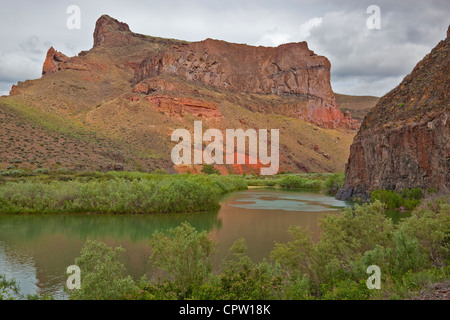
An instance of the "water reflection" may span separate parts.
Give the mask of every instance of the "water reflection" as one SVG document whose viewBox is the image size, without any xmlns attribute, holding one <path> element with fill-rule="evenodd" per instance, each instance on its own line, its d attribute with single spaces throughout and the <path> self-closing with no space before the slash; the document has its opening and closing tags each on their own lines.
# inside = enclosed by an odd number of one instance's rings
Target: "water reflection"
<svg viewBox="0 0 450 320">
<path fill-rule="evenodd" d="M 217 253 L 214 258 L 214 264 L 218 266 L 233 242 L 242 237 L 246 239 L 249 250 L 248 254 L 256 261 L 267 258 L 275 242 L 283 242 L 288 240 L 287 229 L 294 224 L 309 228 L 316 239 L 319 234 L 319 219 L 329 213 L 338 213 L 335 207 L 343 207 L 349 204 L 324 195 L 305 192 L 291 192 L 283 190 L 254 189 L 229 195 L 224 199 L 220 212 L 190 214 L 134 215 L 29 215 L 0 216 L 0 273 L 5 274 L 8 279 L 15 278 L 24 293 L 54 294 L 55 298 L 64 299 L 65 295 L 62 289 L 66 279 L 65 269 L 74 262 L 86 240 L 91 239 L 102 241 L 113 247 L 121 246 L 125 248 L 124 261 L 128 273 L 137 279 L 149 271 L 148 259 L 151 253 L 148 242 L 154 232 L 178 226 L 186 220 L 199 231 L 207 231 L 218 244 Z"/>
</svg>

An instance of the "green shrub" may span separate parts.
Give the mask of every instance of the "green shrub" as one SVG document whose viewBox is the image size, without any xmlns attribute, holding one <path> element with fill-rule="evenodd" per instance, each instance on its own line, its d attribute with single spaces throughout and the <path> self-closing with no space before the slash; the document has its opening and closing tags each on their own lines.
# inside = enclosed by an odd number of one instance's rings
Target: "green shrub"
<svg viewBox="0 0 450 320">
<path fill-rule="evenodd" d="M 33 173 L 38 174 L 42 174 L 46 175 L 50 173 L 50 170 L 47 168 L 40 168 L 35 170 L 34 169 Z"/>
<path fill-rule="evenodd" d="M 337 173 L 332 175 L 325 181 L 324 186 L 324 191 L 327 193 L 334 195 L 341 189 L 344 183 L 345 179 L 345 174 L 343 173 Z"/>
<path fill-rule="evenodd" d="M 385 204 L 388 209 L 397 209 L 401 207 L 404 207 L 409 210 L 412 210 L 419 205 L 424 196 L 422 189 L 418 188 L 414 188 L 412 189 L 403 189 L 401 194 L 396 192 L 397 191 L 382 189 L 376 190 L 371 193 L 371 202 L 378 200 Z"/>
<path fill-rule="evenodd" d="M 1 274 L 0 275 L 0 300 L 11 300 L 13 299 L 13 294 L 19 295 L 19 289 L 15 280 L 7 280 L 5 275 Z"/>
<path fill-rule="evenodd" d="M 207 174 L 215 174 L 220 175 L 220 171 L 219 170 L 214 168 L 212 165 L 206 165 L 208 164 L 204 165 L 201 171 L 202 173 Z"/>
<path fill-rule="evenodd" d="M 27 174 L 24 172 L 26 171 L 19 169 L 15 170 L 11 170 L 5 171 L 0 174 L 3 176 L 20 177 L 21 177 Z"/>
<path fill-rule="evenodd" d="M 385 204 L 388 209 L 398 208 L 402 206 L 404 202 L 403 198 L 400 194 L 395 191 L 383 189 L 378 189 L 380 190 L 374 190 L 371 194 L 371 202 L 373 203 L 378 200 Z"/>
<path fill-rule="evenodd" d="M 75 264 L 81 269 L 81 289 L 69 291 L 69 297 L 73 300 L 114 300 L 129 299 L 137 295 L 138 288 L 130 276 L 123 277 L 124 267 L 120 260 L 120 254 L 125 250 L 121 248 L 112 249 L 105 244 L 97 241 L 87 241 L 81 251 L 81 256 L 75 260 Z"/>
<path fill-rule="evenodd" d="M 169 278 L 174 284 L 179 285 L 182 290 L 182 295 L 186 297 L 194 288 L 199 286 L 203 283 L 210 273 L 212 269 L 211 256 L 215 249 L 215 245 L 205 232 L 199 233 L 191 226 L 186 222 L 179 227 L 169 230 L 169 236 L 161 232 L 156 232 L 153 236 L 151 241 L 152 253 L 150 260 L 152 265 L 166 272 Z"/>
<path fill-rule="evenodd" d="M 314 180 L 293 175 L 287 175 L 289 176 L 282 177 L 279 182 L 280 186 L 284 188 L 294 189 L 298 188 L 319 189 L 317 190 L 322 189 L 323 185 L 323 181 L 319 180 Z"/>
</svg>

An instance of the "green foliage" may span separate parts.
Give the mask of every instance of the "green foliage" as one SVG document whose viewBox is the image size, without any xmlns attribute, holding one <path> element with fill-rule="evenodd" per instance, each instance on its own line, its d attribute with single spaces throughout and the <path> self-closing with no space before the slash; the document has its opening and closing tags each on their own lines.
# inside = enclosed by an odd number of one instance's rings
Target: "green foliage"
<svg viewBox="0 0 450 320">
<path fill-rule="evenodd" d="M 450 209 L 449 199 L 444 197 L 425 202 L 413 213 L 412 217 L 401 220 L 397 226 L 384 214 L 385 206 L 379 201 L 346 209 L 339 215 L 328 215 L 321 221 L 322 235 L 318 241 L 314 241 L 308 231 L 298 227 L 291 227 L 288 232 L 292 240 L 286 243 L 276 243 L 271 253 L 272 262 L 255 263 L 246 255 L 247 247 L 244 239 L 240 239 L 233 244 L 218 273 L 212 273 L 211 258 L 215 245 L 205 232 L 200 233 L 187 223 L 166 233 L 156 232 L 151 241 L 152 250 L 151 263 L 160 273 L 154 273 L 151 281 L 143 279 L 139 285 L 140 291 L 133 291 L 133 299 L 179 300 L 183 299 L 232 300 L 249 299 L 256 300 L 279 299 L 323 299 L 356 300 L 388 297 L 392 299 L 411 298 L 417 291 L 434 282 L 449 279 L 449 255 Z M 97 254 L 83 254 L 85 260 L 76 263 L 93 262 L 87 273 L 94 273 L 102 281 L 109 273 L 92 272 L 93 266 L 103 266 L 106 261 L 99 258 L 115 254 L 110 250 L 98 244 L 90 249 Z M 368 290 L 366 283 L 368 277 L 366 270 L 369 265 L 378 265 L 382 271 L 382 290 Z M 110 261 L 117 261 L 114 256 L 100 270 L 123 270 Z M 107 286 L 100 285 L 99 290 L 108 292 Z M 99 296 L 105 296 L 100 291 Z"/>
<path fill-rule="evenodd" d="M 205 283 L 193 292 L 192 298 L 197 299 L 220 300 L 255 300 L 272 299 L 280 297 L 282 280 L 277 271 L 268 263 L 264 260 L 262 263 L 256 264 L 246 255 L 247 247 L 244 239 L 239 239 L 233 244 L 228 253 L 228 258 L 223 263 L 222 267 L 223 271 L 219 274 L 215 276 L 211 275 Z"/>
<path fill-rule="evenodd" d="M 81 251 L 81 256 L 75 260 L 75 264 L 80 267 L 81 273 L 81 289 L 69 291 L 70 299 L 75 300 L 119 300 L 133 297 L 137 294 L 138 288 L 130 276 L 123 277 L 124 267 L 120 260 L 120 254 L 125 250 L 121 248 L 112 249 L 105 244 L 97 241 L 87 241 Z"/>
<path fill-rule="evenodd" d="M 328 216 L 321 222 L 322 235 L 318 242 L 314 242 L 306 231 L 298 227 L 290 229 L 290 235 L 293 240 L 284 244 L 277 243 L 271 254 L 272 259 L 281 265 L 290 283 L 302 283 L 305 289 L 305 283 L 310 282 L 309 292 L 300 291 L 300 296 L 308 298 L 308 293 L 323 299 L 366 299 L 377 293 L 367 290 L 364 280 L 368 278 L 365 270 L 370 265 L 378 265 L 383 273 L 383 279 L 387 284 L 394 283 L 387 290 L 401 286 L 407 273 L 416 274 L 433 268 L 446 266 L 449 259 L 450 214 L 448 200 L 437 200 L 440 204 L 429 204 L 435 211 L 425 208 L 418 209 L 412 217 L 401 221 L 396 229 L 391 220 L 385 216 L 382 203 L 377 201 L 369 205 L 357 206 L 353 209 L 346 208 L 341 216 Z M 400 296 L 406 295 L 406 291 L 396 293 Z M 288 294 L 295 294 L 294 290 L 290 289 Z"/>
<path fill-rule="evenodd" d="M 396 192 L 397 191 L 383 189 L 375 190 L 371 193 L 371 202 L 378 200 L 385 204 L 388 209 L 397 209 L 401 207 L 405 207 L 406 209 L 410 210 L 414 209 L 417 205 L 419 205 L 424 196 L 422 189 L 418 188 L 412 189 L 404 189 L 401 194 Z"/>
<path fill-rule="evenodd" d="M 49 174 L 50 172 L 51 171 L 47 168 L 41 168 L 34 170 L 33 173 L 38 174 Z"/>
<path fill-rule="evenodd" d="M 216 169 L 211 165 L 206 165 L 208 164 L 204 165 L 201 171 L 201 173 L 208 174 L 215 174 L 220 175 L 220 171 L 217 169 Z"/>
<path fill-rule="evenodd" d="M 328 216 L 322 221 L 321 226 L 323 233 L 318 243 L 314 243 L 308 232 L 298 227 L 290 229 L 290 235 L 293 241 L 283 244 L 277 243 L 271 254 L 272 259 L 281 264 L 288 274 L 292 277 L 306 276 L 311 284 L 311 293 L 318 297 L 323 295 L 322 283 L 332 284 L 340 279 L 348 277 L 361 279 L 365 276 L 360 268 L 355 268 L 354 263 L 363 253 L 379 244 L 386 244 L 390 242 L 391 235 L 393 228 L 391 221 L 384 218 L 383 205 L 379 202 L 369 205 L 355 206 L 355 209 L 348 208 L 339 216 Z M 326 290 L 334 290 L 332 286 Z"/>
<path fill-rule="evenodd" d="M 88 173 L 78 174 L 75 180 L 59 181 L 54 179 L 49 182 L 34 181 L 18 182 L 8 182 L 0 188 L 0 213 L 72 213 L 81 212 L 118 214 L 123 213 L 140 213 L 199 212 L 216 210 L 220 207 L 219 203 L 221 195 L 230 191 L 246 189 L 248 185 L 242 177 L 234 176 L 221 177 L 216 175 L 204 176 L 197 176 L 183 175 L 179 176 L 161 175 L 153 175 L 136 172 L 112 172 L 107 174 L 95 173 Z"/>
<path fill-rule="evenodd" d="M 211 271 L 212 267 L 210 255 L 214 252 L 215 246 L 213 242 L 209 238 L 206 232 L 199 233 L 191 226 L 187 223 L 183 223 L 181 226 L 170 230 L 168 236 L 161 232 L 156 232 L 151 241 L 152 253 L 150 260 L 154 266 L 166 272 L 170 280 L 174 283 L 180 286 L 183 295 L 187 295 L 191 291 L 193 287 L 201 285 Z"/>
<path fill-rule="evenodd" d="M 21 293 L 19 288 L 15 279 L 6 280 L 6 276 L 0 273 L 0 300 L 13 300 L 17 298 L 29 300 L 53 300 L 53 296 L 51 295 L 28 294 L 25 296 Z"/>
<path fill-rule="evenodd" d="M 426 255 L 431 262 L 436 266 L 443 266 L 450 258 L 450 204 L 448 198 L 444 197 L 431 200 L 424 206 L 417 209 L 410 218 L 404 221 L 399 228 L 399 232 L 402 232 L 406 236 L 417 240 L 420 245 L 420 252 Z"/>
<path fill-rule="evenodd" d="M 27 174 L 26 173 L 24 170 L 19 169 L 15 170 L 10 170 L 2 172 L 1 173 L 2 176 L 21 177 Z"/>
<path fill-rule="evenodd" d="M 322 291 L 324 291 L 323 300 L 365 300 L 370 297 L 370 291 L 367 287 L 366 282 L 363 278 L 357 282 L 351 279 L 345 279 L 339 280 L 335 283 L 328 290 L 324 289 L 328 286 L 322 286 Z"/>
<path fill-rule="evenodd" d="M 15 295 L 19 294 L 19 289 L 15 280 L 7 280 L 5 275 L 1 274 L 0 275 L 0 300 L 12 300 L 13 298 L 12 293 L 17 294 Z"/>
<path fill-rule="evenodd" d="M 301 188 L 315 189 L 320 190 L 323 188 L 323 181 L 319 180 L 314 180 L 294 175 L 289 175 L 282 178 L 281 178 L 279 183 L 281 187 L 286 188 L 292 189 Z"/>
<path fill-rule="evenodd" d="M 324 186 L 324 191 L 327 193 L 335 195 L 342 187 L 344 183 L 345 179 L 345 174 L 343 173 L 337 173 L 332 175 L 325 181 Z"/>
</svg>

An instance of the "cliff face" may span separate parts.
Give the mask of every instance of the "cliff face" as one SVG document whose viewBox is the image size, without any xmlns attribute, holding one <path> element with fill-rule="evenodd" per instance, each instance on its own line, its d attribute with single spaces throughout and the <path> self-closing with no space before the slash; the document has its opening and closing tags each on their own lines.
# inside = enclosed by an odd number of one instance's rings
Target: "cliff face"
<svg viewBox="0 0 450 320">
<path fill-rule="evenodd" d="M 422 189 L 437 188 L 446 192 L 450 192 L 450 46 L 450 26 L 445 40 L 438 44 L 414 69 L 402 82 L 399 86 L 380 99 L 379 103 L 371 110 L 365 118 L 351 148 L 349 160 L 346 169 L 346 178 L 344 186 L 338 193 L 337 198 L 342 199 L 349 199 L 353 197 L 368 198 L 369 192 L 379 188 L 385 188 L 400 191 L 404 188 L 421 187 Z"/>
<path fill-rule="evenodd" d="M 222 41 L 209 39 L 200 42 L 175 45 L 155 56 L 151 56 L 144 60 L 137 70 L 134 81 L 138 83 L 143 80 L 162 74 L 176 75 L 191 81 L 201 82 L 209 86 L 233 91 L 260 94 L 290 95 L 298 97 L 296 103 L 283 110 L 275 110 L 275 112 L 304 120 L 328 128 L 335 128 L 352 122 L 347 120 L 337 106 L 330 83 L 330 71 L 331 65 L 327 58 L 318 56 L 308 49 L 306 42 L 285 44 L 276 48 L 268 47 L 255 47 L 246 45 L 229 43 Z"/>
<path fill-rule="evenodd" d="M 204 41 L 174 45 L 157 55 L 153 55 L 145 59 L 137 69 L 134 80 L 135 84 L 163 73 L 182 77 L 189 81 L 199 82 L 217 88 L 240 92 L 259 94 L 289 95 L 297 97 L 297 103 L 289 105 L 288 110 L 283 111 L 277 110 L 281 114 L 292 116 L 329 128 L 334 128 L 349 122 L 337 107 L 330 83 L 330 63 L 327 58 L 318 56 L 308 49 L 306 42 L 285 44 L 276 48 L 268 47 L 255 47 L 246 45 L 229 43 L 222 41 L 208 39 Z"/>
</svg>

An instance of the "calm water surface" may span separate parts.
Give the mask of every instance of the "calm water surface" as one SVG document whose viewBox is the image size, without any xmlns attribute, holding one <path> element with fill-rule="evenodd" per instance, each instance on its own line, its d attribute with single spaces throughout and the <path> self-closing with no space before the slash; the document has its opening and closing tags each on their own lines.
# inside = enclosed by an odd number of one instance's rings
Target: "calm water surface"
<svg viewBox="0 0 450 320">
<path fill-rule="evenodd" d="M 309 228 L 316 240 L 320 232 L 318 222 L 325 214 L 339 214 L 341 208 L 352 204 L 336 200 L 332 197 L 317 193 L 271 189 L 251 189 L 247 191 L 233 193 L 225 197 L 219 212 L 190 214 L 140 215 L 64 215 L 0 216 L 0 274 L 6 274 L 7 279 L 15 278 L 23 294 L 53 294 L 56 300 L 68 298 L 62 289 L 66 280 L 65 271 L 68 266 L 73 264 L 86 240 L 100 240 L 113 247 L 122 246 L 126 251 L 124 255 L 124 263 L 127 269 L 127 273 L 138 279 L 150 270 L 148 259 L 151 253 L 148 242 L 154 232 L 175 227 L 186 221 L 199 230 L 208 232 L 213 240 L 218 243 L 217 252 L 213 259 L 214 265 L 218 266 L 233 243 L 240 238 L 245 238 L 248 248 L 248 255 L 257 262 L 268 257 L 275 242 L 285 242 L 289 240 L 287 233 L 288 227 L 298 225 Z"/>
</svg>

